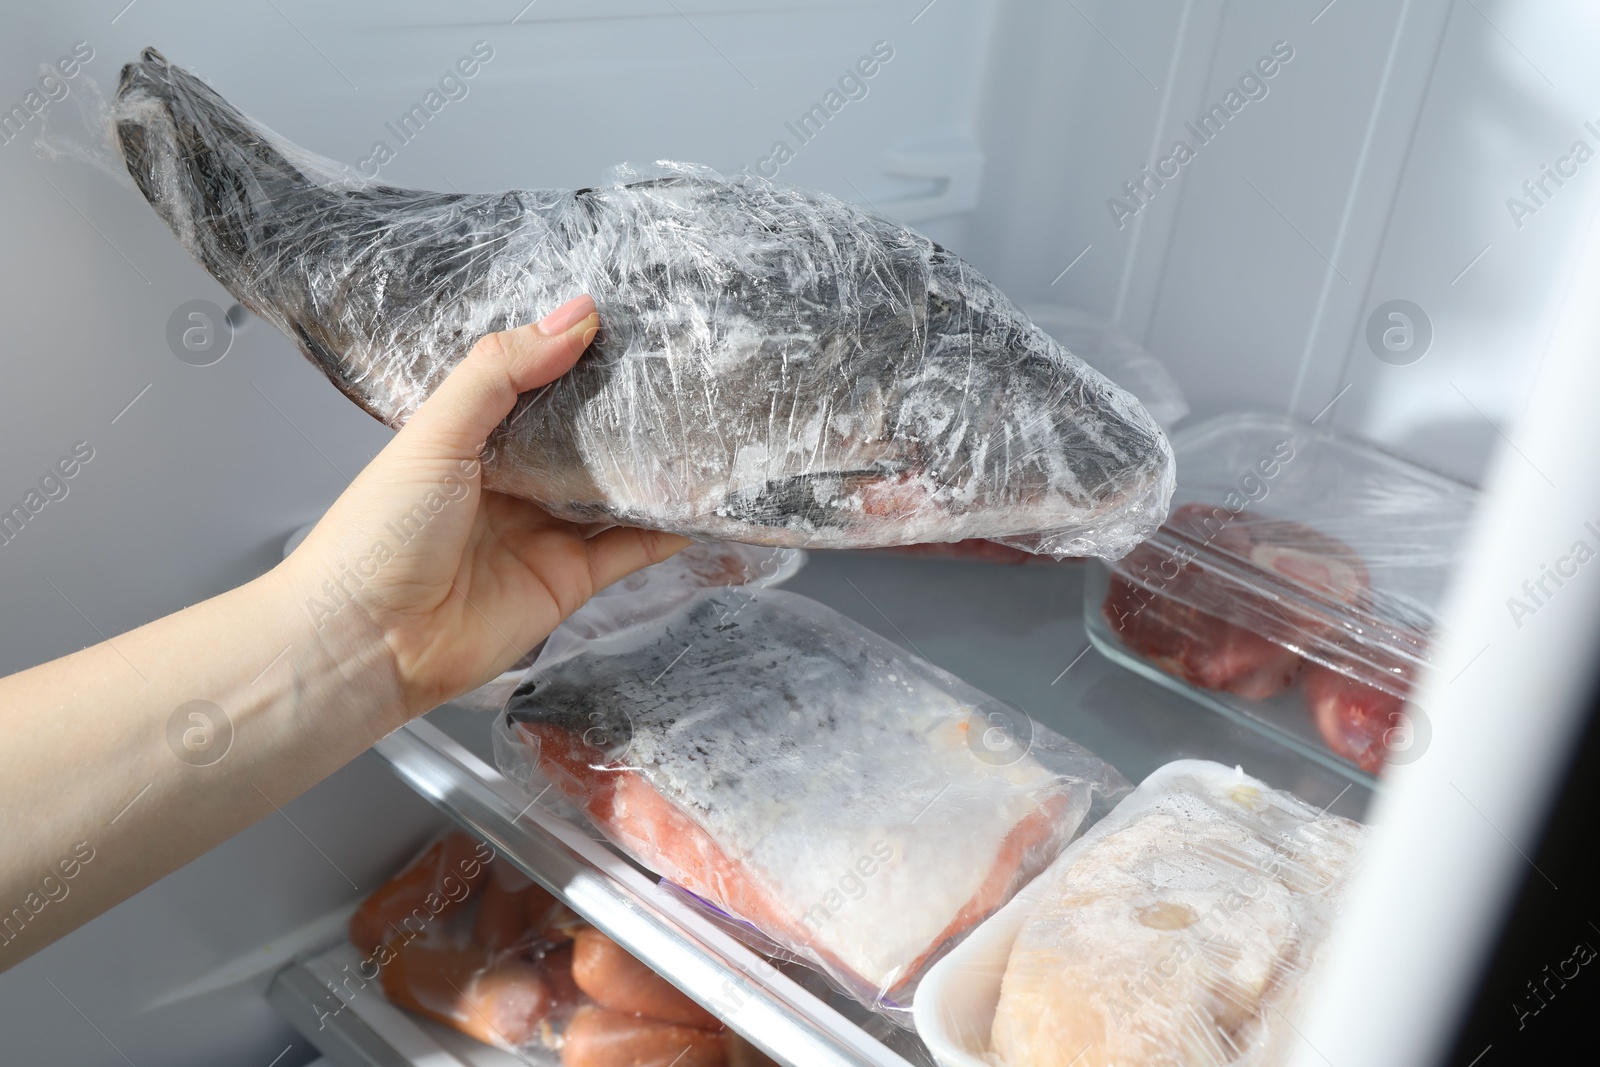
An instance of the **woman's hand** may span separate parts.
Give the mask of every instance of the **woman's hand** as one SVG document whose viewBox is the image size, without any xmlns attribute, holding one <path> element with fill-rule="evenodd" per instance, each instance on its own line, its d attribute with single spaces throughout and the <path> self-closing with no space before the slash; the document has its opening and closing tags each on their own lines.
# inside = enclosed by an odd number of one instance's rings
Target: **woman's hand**
<svg viewBox="0 0 1600 1067">
<path fill-rule="evenodd" d="M 592 535 L 528 502 L 482 489 L 478 458 L 488 436 L 511 411 L 518 395 L 556 379 L 574 364 L 600 328 L 594 302 L 582 295 L 535 324 L 484 337 L 375 459 L 361 472 L 281 568 L 319 635 L 336 628 L 341 646 L 351 639 L 381 641 L 391 656 L 407 720 L 504 672 L 600 588 L 676 552 L 690 542 L 674 535 L 618 527 Z"/>
<path fill-rule="evenodd" d="M 289 558 L 260 578 L 100 643 L 0 680 L 0 808 L 18 828 L 0 852 L 0 899 L 23 902 L 0 935 L 0 971 L 292 800 L 412 717 L 488 680 L 511 665 L 599 588 L 686 545 L 678 536 L 614 528 L 592 536 L 530 504 L 481 489 L 477 459 L 487 437 L 512 409 L 519 393 L 550 382 L 572 366 L 599 328 L 592 301 L 583 296 L 531 326 L 485 337 L 346 491 Z M 71 895 L 50 896 L 51 879 L 71 868 Z"/>
</svg>

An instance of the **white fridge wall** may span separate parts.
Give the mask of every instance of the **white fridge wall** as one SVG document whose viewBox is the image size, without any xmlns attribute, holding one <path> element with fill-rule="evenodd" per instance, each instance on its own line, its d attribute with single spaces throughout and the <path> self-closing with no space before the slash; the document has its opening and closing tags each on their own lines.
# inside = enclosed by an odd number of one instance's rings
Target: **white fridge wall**
<svg viewBox="0 0 1600 1067">
<path fill-rule="evenodd" d="M 668 0 L 322 4 L 299 0 L 239 5 L 109 1 L 9 7 L 0 17 L 0 101 L 8 108 L 78 39 L 96 54 L 47 118 L 55 132 L 144 45 L 155 45 L 295 142 L 354 165 L 382 138 L 396 151 L 383 179 L 439 189 L 593 184 L 613 162 L 667 157 L 754 169 L 780 139 L 795 153 L 779 177 L 910 216 L 1024 303 L 1064 299 L 1117 318 L 1172 368 L 1200 417 L 1247 405 L 1313 416 L 1339 396 L 1326 419 L 1452 474 L 1475 479 L 1499 434 L 1511 439 L 1600 184 L 1588 165 L 1518 229 L 1505 201 L 1568 149 L 1600 111 L 1596 15 L 1581 3 L 1421 0 L 1176 0 L 1167 4 L 940 1 Z M 0 231 L 8 236 L 0 289 L 8 352 L 0 374 L 0 505 L 20 501 L 55 458 L 88 440 L 96 457 L 0 554 L 0 672 L 21 669 L 220 591 L 270 566 L 285 535 L 319 512 L 387 438 L 265 325 L 249 323 L 221 363 L 198 369 L 176 359 L 164 339 L 169 315 L 185 300 L 232 301 L 184 252 L 118 170 L 36 158 L 28 134 L 0 147 Z M 435 818 L 365 758 L 285 810 L 300 828 L 272 818 L 0 979 L 0 1026 L 48 1062 L 122 1063 L 113 1041 L 142 1063 L 264 1062 L 289 1040 L 251 988 L 237 987 L 173 1015 L 136 1013 L 138 1006 L 356 895 L 309 843 L 365 888 L 416 844 Z M 1278 39 L 1296 56 L 1122 231 L 1105 204 Z M 1376 305 L 1397 297 L 1419 303 L 1434 324 L 1432 349 L 1409 367 L 1383 364 L 1368 350 L 1363 326 Z M 478 39 L 496 49 L 464 99 L 450 103 L 404 146 L 386 130 Z M 809 144 L 788 129 L 881 39 L 895 55 Z M 975 198 L 971 211 L 929 219 L 939 202 Z"/>
<path fill-rule="evenodd" d="M 1247 407 L 1289 411 L 1310 420 L 1338 396 L 1324 420 L 1446 473 L 1475 482 L 1502 433 L 1509 439 L 1540 364 L 1554 315 L 1600 187 L 1585 165 L 1518 227 L 1506 203 L 1581 138 L 1599 152 L 1600 80 L 1590 55 L 1600 31 L 1600 12 L 1583 3 L 1344 0 L 1286 4 L 1269 0 L 1189 0 L 1164 4 L 1004 4 L 997 27 L 980 141 L 988 160 L 984 194 L 960 250 L 1020 302 L 1063 299 L 1116 318 L 1172 369 L 1199 418 Z M 1141 168 L 1167 155 L 1176 139 L 1199 143 L 1186 129 L 1280 40 L 1295 50 L 1259 100 L 1251 101 L 1119 230 L 1107 204 Z M 1366 320 L 1393 298 L 1419 304 L 1433 324 L 1432 345 L 1420 360 L 1401 367 L 1380 361 L 1367 346 Z"/>
</svg>

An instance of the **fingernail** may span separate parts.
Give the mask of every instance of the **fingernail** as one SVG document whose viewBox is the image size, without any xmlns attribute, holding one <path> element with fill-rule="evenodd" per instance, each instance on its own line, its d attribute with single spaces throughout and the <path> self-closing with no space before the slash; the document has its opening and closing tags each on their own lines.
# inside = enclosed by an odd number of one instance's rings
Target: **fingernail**
<svg viewBox="0 0 1600 1067">
<path fill-rule="evenodd" d="M 594 301 L 589 295 L 585 294 L 571 300 L 557 308 L 537 323 L 536 328 L 543 334 L 550 336 L 561 334 L 595 312 Z"/>
<path fill-rule="evenodd" d="M 597 314 L 589 317 L 594 320 L 594 324 L 587 329 L 584 334 L 582 340 L 583 347 L 587 347 L 592 343 L 600 328 Z"/>
</svg>

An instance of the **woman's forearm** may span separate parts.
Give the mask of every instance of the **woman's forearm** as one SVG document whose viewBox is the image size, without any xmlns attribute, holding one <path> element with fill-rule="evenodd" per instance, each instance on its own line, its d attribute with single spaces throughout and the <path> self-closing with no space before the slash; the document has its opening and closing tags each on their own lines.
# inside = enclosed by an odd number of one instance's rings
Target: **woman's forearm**
<svg viewBox="0 0 1600 1067">
<path fill-rule="evenodd" d="M 4 858 L 0 865 L 0 970 L 7 967 L 298 796 L 406 719 L 393 660 L 381 636 L 355 608 L 315 625 L 291 570 L 281 567 L 244 586 L 0 683 L 0 812 L 4 812 Z"/>
<path fill-rule="evenodd" d="M 291 556 L 271 572 L 241 588 L 0 683 L 0 971 L 293 799 L 410 718 L 507 670 L 598 588 L 669 555 L 688 542 L 670 535 L 615 528 L 591 535 L 532 504 L 483 489 L 479 456 L 487 437 L 511 412 L 519 395 L 544 385 L 569 369 L 599 330 L 592 299 L 580 296 L 537 323 L 483 338 L 333 505 Z"/>
</svg>

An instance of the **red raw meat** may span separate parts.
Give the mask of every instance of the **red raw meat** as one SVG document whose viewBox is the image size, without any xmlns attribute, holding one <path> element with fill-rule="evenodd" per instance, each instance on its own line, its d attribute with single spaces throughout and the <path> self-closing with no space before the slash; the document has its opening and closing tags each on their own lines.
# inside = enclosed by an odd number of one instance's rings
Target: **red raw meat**
<svg viewBox="0 0 1600 1067">
<path fill-rule="evenodd" d="M 1167 672 L 1201 688 L 1231 692 L 1248 699 L 1266 699 L 1292 686 L 1304 663 L 1296 652 L 1189 603 L 1242 608 L 1290 641 L 1297 639 L 1296 630 L 1312 633 L 1324 625 L 1302 613 L 1275 603 L 1262 594 L 1218 577 L 1202 566 L 1180 564 L 1172 552 L 1146 542 L 1113 571 L 1103 613 L 1124 644 Z M 1345 603 L 1355 604 L 1366 597 L 1370 584 L 1364 564 L 1351 548 L 1304 525 L 1191 503 L 1176 510 L 1163 529 L 1206 545 L 1204 552 L 1250 564 Z M 1142 576 L 1138 583 L 1126 574 Z"/>
<path fill-rule="evenodd" d="M 1147 603 L 1136 584 L 1114 574 L 1104 611 L 1125 644 L 1166 672 L 1202 688 L 1232 692 L 1249 699 L 1266 699 L 1289 687 L 1297 677 L 1303 661 L 1300 656 L 1242 628 L 1164 597 Z"/>
<path fill-rule="evenodd" d="M 1330 749 L 1372 774 L 1378 774 L 1384 766 L 1392 730 L 1400 728 L 1405 721 L 1401 713 L 1405 699 L 1318 664 L 1311 664 L 1305 678 L 1305 692 L 1307 703 L 1321 736 Z"/>
</svg>

